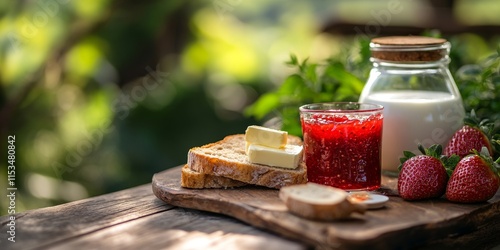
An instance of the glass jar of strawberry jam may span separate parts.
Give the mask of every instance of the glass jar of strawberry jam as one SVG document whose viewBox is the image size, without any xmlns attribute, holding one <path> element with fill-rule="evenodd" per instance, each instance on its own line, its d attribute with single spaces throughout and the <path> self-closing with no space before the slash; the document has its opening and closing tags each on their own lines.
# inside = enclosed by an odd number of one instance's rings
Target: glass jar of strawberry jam
<svg viewBox="0 0 500 250">
<path fill-rule="evenodd" d="M 373 66 L 369 77 L 360 97 L 359 102 L 375 103 L 384 106 L 384 121 L 382 151 L 382 169 L 385 174 L 396 174 L 403 150 L 417 152 L 417 145 L 421 144 L 427 147 L 433 144 L 440 144 L 444 146 L 456 130 L 462 126 L 463 120 L 465 114 L 461 96 L 448 68 L 450 44 L 445 39 L 425 37 L 407 36 L 409 37 L 384 37 L 372 39 L 370 46 L 372 55 L 371 59 Z"/>
<path fill-rule="evenodd" d="M 332 186 L 346 190 L 374 190 L 379 188 L 381 183 L 381 147 L 383 120 L 383 107 L 379 105 L 362 103 L 324 103 L 308 104 L 300 107 L 300 115 L 303 134 L 304 148 L 304 158 L 307 168 L 307 177 L 309 182 Z"/>
</svg>

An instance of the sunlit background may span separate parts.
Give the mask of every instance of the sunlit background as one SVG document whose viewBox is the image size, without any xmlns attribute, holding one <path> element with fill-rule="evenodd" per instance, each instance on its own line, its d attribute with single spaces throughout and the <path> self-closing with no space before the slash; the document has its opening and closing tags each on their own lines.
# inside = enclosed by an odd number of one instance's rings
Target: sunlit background
<svg viewBox="0 0 500 250">
<path fill-rule="evenodd" d="M 360 52 L 357 41 L 383 35 L 441 34 L 453 42 L 455 59 L 451 67 L 455 71 L 462 65 L 476 63 L 497 50 L 500 32 L 500 4 L 495 0 L 417 1 L 406 0 L 278 1 L 223 0 L 167 1 L 163 0 L 131 1 L 98 0 L 92 1 L 50 0 L 27 0 L 23 1 L 0 1 L 0 86 L 1 172 L 2 193 L 6 190 L 7 135 L 15 135 L 16 160 L 17 211 L 58 204 L 148 183 L 154 173 L 185 163 L 189 148 L 217 140 L 229 134 L 242 133 L 249 124 L 260 124 L 270 117 L 258 120 L 244 111 L 264 93 L 275 89 L 295 70 L 285 64 L 293 53 L 301 60 L 320 62 L 330 58 L 343 60 Z M 7 198 L 0 200 L 1 215 L 7 213 Z"/>
</svg>

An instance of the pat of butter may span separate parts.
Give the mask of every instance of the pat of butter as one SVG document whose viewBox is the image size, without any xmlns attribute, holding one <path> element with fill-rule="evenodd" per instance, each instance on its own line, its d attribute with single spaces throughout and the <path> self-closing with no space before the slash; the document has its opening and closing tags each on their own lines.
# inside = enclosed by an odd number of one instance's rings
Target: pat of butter
<svg viewBox="0 0 500 250">
<path fill-rule="evenodd" d="M 288 132 L 268 128 L 260 126 L 248 126 L 248 127 L 245 133 L 245 139 L 247 143 L 247 146 L 251 144 L 255 144 L 269 147 L 274 148 L 284 148 L 287 143 Z"/>
<path fill-rule="evenodd" d="M 296 145 L 287 145 L 282 149 L 278 149 L 254 144 L 250 144 L 247 152 L 248 158 L 250 162 L 260 164 L 284 168 L 293 169 L 297 168 L 301 159 L 302 155 L 303 147 Z"/>
</svg>

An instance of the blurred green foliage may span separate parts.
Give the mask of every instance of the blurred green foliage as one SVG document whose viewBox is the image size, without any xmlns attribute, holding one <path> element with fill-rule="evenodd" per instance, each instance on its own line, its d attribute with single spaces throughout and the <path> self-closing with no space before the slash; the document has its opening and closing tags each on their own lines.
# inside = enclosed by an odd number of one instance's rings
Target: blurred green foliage
<svg viewBox="0 0 500 250">
<path fill-rule="evenodd" d="M 358 42 L 354 37 L 323 33 L 320 24 L 333 17 L 349 14 L 349 1 L 304 1 L 291 4 L 287 0 L 269 1 L 169 1 L 153 0 L 137 1 L 98 0 L 94 1 L 32 0 L 30 1 L 0 1 L 0 107 L 0 155 L 4 160 L 7 156 L 7 135 L 16 135 L 16 161 L 17 211 L 52 205 L 110 192 L 149 182 L 154 173 L 186 162 L 186 154 L 189 148 L 217 140 L 229 134 L 242 133 L 248 125 L 264 122 L 275 116 L 282 116 L 283 128 L 295 134 L 299 134 L 297 106 L 310 101 L 357 100 L 370 66 L 367 41 Z M 464 99 L 469 108 L 480 103 L 479 114 L 486 114 L 494 109 L 498 116 L 498 67 L 498 59 L 485 59 L 499 39 L 486 40 L 471 33 L 449 38 L 453 44 L 451 68 L 454 72 L 465 65 L 478 64 L 461 70 L 457 77 L 457 84 L 465 86 L 475 99 Z M 0 164 L 0 183 L 7 181 L 6 164 L 3 160 Z M 408 21 L 412 8 L 408 7 L 396 20 Z M 372 10 L 367 1 L 354 3 L 357 9 Z M 7 199 L 0 199 L 0 214 L 6 214 Z M 479 79 L 475 71 L 486 72 L 489 67 L 491 74 Z M 346 9 L 345 14 L 339 13 L 337 9 Z"/>
<path fill-rule="evenodd" d="M 294 73 L 287 77 L 276 91 L 272 91 L 263 95 L 251 106 L 246 110 L 247 114 L 255 116 L 258 119 L 262 119 L 270 114 L 281 117 L 281 129 L 295 135 L 302 135 L 299 117 L 299 107 L 307 103 L 312 103 L 338 101 L 357 101 L 365 83 L 360 78 L 366 74 L 361 66 L 367 62 L 369 58 L 366 52 L 367 42 L 361 42 L 361 56 L 356 60 L 352 60 L 347 63 L 342 61 L 343 56 L 329 58 L 325 64 L 311 63 L 306 59 L 300 62 L 294 54 L 286 64 L 296 69 L 297 73 Z M 359 77 L 354 74 L 361 74 Z"/>
<path fill-rule="evenodd" d="M 16 164 L 17 211 L 51 205 L 105 193 L 149 182 L 154 173 L 184 163 L 188 148 L 222 138 L 225 134 L 242 132 L 247 125 L 256 122 L 235 111 L 217 108 L 217 101 L 206 88 L 208 74 L 202 71 L 197 74 L 179 63 L 186 44 L 200 33 L 189 34 L 189 17 L 210 4 L 201 1 L 186 3 L 179 1 L 114 1 L 108 0 L 88 2 L 47 0 L 2 2 L 0 6 L 0 72 L 1 134 L 3 149 L 7 148 L 7 135 L 16 135 Z M 238 92 L 240 97 L 250 91 L 235 82 L 214 91 Z M 7 179 L 6 162 L 2 162 L 0 176 L 2 185 Z M 6 214 L 6 199 L 0 199 L 0 214 Z M 251 102 L 251 98 L 242 99 L 241 107 Z M 2 150 L 0 154 L 6 158 L 7 150 Z M 218 20 L 215 14 L 210 20 Z"/>
<path fill-rule="evenodd" d="M 495 129 L 496 133 L 500 133 L 500 43 L 497 50 L 490 56 L 476 64 L 470 64 L 464 65 L 457 70 L 454 75 L 455 78 L 460 91 L 463 97 L 466 110 L 470 110 L 474 109 L 479 117 L 488 118 L 495 123 Z"/>
<path fill-rule="evenodd" d="M 35 0 L 31 1 L 1 1 L 0 6 L 0 135 L 3 149 L 7 148 L 7 135 L 16 135 L 16 164 L 17 211 L 52 205 L 110 192 L 149 182 L 154 173 L 185 163 L 188 148 L 218 140 L 229 134 L 242 133 L 248 125 L 258 123 L 254 118 L 244 116 L 243 110 L 262 93 L 271 88 L 272 79 L 288 74 L 281 60 L 291 51 L 304 55 L 314 48 L 331 50 L 335 45 L 329 37 L 323 37 L 320 43 L 315 42 L 316 22 L 312 15 L 314 6 L 308 3 L 285 5 L 286 1 L 253 3 L 246 1 L 125 1 L 103 0 L 87 2 L 60 0 Z M 6 162 L 1 162 L 0 180 L 3 185 L 7 179 Z M 7 199 L 0 199 L 0 214 L 6 214 Z M 0 150 L 0 154 L 5 160 L 8 150 Z M 322 9 L 323 16 L 327 14 L 327 9 Z M 272 12 L 260 12 L 264 8 Z"/>
<path fill-rule="evenodd" d="M 279 88 L 263 95 L 247 109 L 247 114 L 254 116 L 258 119 L 262 119 L 270 115 L 279 117 L 281 122 L 281 128 L 294 135 L 301 136 L 302 134 L 298 109 L 302 105 L 309 103 L 343 101 L 357 101 L 368 75 L 367 73 L 372 66 L 369 62 L 369 40 L 357 40 L 358 46 L 353 46 L 345 49 L 347 55 L 353 52 L 359 56 L 354 59 L 350 56 L 342 55 L 329 58 L 322 64 L 311 62 L 306 59 L 301 62 L 293 54 L 287 64 L 295 68 L 295 72 L 283 81 Z M 463 99 L 466 113 L 474 109 L 480 118 L 489 120 L 495 123 L 493 134 L 500 134 L 500 43 L 497 38 L 493 38 L 490 46 L 481 37 L 470 34 L 466 34 L 448 38 L 452 43 L 452 49 L 451 53 L 452 61 L 451 67 L 452 73 Z M 425 35 L 440 36 L 439 32 L 434 31 L 423 34 Z M 461 63 L 473 62 L 473 64 L 460 65 Z M 471 50 L 478 53 L 471 53 Z M 464 43 L 466 41 L 472 44 Z"/>
</svg>

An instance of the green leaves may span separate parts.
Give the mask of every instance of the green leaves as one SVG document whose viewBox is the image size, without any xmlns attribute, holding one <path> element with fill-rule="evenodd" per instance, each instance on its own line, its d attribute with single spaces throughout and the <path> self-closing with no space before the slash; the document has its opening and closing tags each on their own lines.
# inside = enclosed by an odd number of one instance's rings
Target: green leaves
<svg viewBox="0 0 500 250">
<path fill-rule="evenodd" d="M 302 95 L 311 95 L 313 94 L 306 84 L 305 80 L 299 75 L 298 74 L 294 74 L 285 79 L 285 80 L 279 89 L 277 93 L 282 96 L 295 97 Z"/>
<path fill-rule="evenodd" d="M 416 156 L 413 152 L 407 151 L 403 151 L 404 158 L 400 158 L 400 165 L 398 166 L 398 170 L 401 171 L 403 165 L 406 161 L 415 156 Z"/>
<path fill-rule="evenodd" d="M 444 166 L 447 173 L 448 177 L 450 177 L 459 161 L 460 161 L 460 157 L 457 155 L 454 154 L 450 156 L 449 157 L 444 155 L 441 156 L 440 159 L 442 162 Z"/>
<path fill-rule="evenodd" d="M 494 156 L 496 156 L 500 154 L 500 134 L 496 134 L 492 136 L 491 141 L 490 139 L 493 148 Z"/>
<path fill-rule="evenodd" d="M 496 175 L 499 175 L 500 174 L 499 169 L 500 171 L 500 164 L 499 166 L 500 160 L 500 156 L 495 162 L 490 154 L 487 148 L 483 146 L 479 152 L 477 150 L 473 149 L 471 155 L 475 155 L 480 157 L 491 169 Z"/>
<path fill-rule="evenodd" d="M 431 145 L 429 148 L 425 148 L 423 145 L 419 144 L 418 146 L 418 150 L 424 155 L 431 156 L 438 159 L 443 160 L 441 153 L 442 153 L 442 146 L 438 144 Z M 400 163 L 401 163 L 398 167 L 399 170 L 401 170 L 402 166 L 406 161 L 415 156 L 417 155 L 412 152 L 408 151 L 403 151 L 403 153 L 404 157 L 400 158 Z"/>
<path fill-rule="evenodd" d="M 423 155 L 426 155 L 434 157 L 439 159 L 441 157 L 442 153 L 442 146 L 438 144 L 431 145 L 429 148 L 425 148 L 423 145 L 419 144 L 418 147 L 419 151 L 422 152 Z"/>
<path fill-rule="evenodd" d="M 477 116 L 475 110 L 473 109 L 468 113 L 464 119 L 464 124 L 472 127 L 477 128 L 487 137 L 491 144 L 494 156 L 499 155 L 500 153 L 500 134 L 495 134 L 495 124 L 487 118 L 481 119 Z M 493 116 L 496 114 L 492 114 L 489 116 Z"/>
<path fill-rule="evenodd" d="M 266 93 L 261 96 L 254 104 L 245 110 L 246 114 L 248 115 L 252 115 L 256 118 L 259 119 L 263 119 L 265 115 L 276 109 L 276 108 L 280 106 L 280 98 L 278 94 L 274 93 Z"/>
<path fill-rule="evenodd" d="M 261 96 L 254 104 L 247 108 L 246 114 L 252 116 L 260 120 L 264 119 L 271 114 L 279 116 L 282 121 L 282 129 L 294 135 L 301 135 L 300 119 L 298 110 L 300 106 L 309 103 L 344 101 L 357 101 L 365 82 L 349 71 L 346 67 L 346 62 L 342 62 L 336 59 L 331 58 L 323 64 L 310 63 L 307 59 L 300 61 L 295 55 L 291 55 L 289 60 L 286 64 L 296 69 L 296 73 L 291 75 L 286 78 L 278 89 L 267 93 Z"/>
<path fill-rule="evenodd" d="M 438 144 L 432 144 L 429 148 L 425 148 L 423 145 L 419 144 L 418 147 L 419 151 L 424 155 L 430 156 L 439 159 L 443 165 L 449 177 L 452 173 L 460 159 L 459 155 L 452 155 L 450 156 L 442 155 L 442 146 Z M 401 164 L 397 167 L 400 172 L 404 163 L 411 158 L 416 156 L 415 154 L 409 151 L 404 151 L 403 153 L 404 157 L 400 159 Z"/>
<path fill-rule="evenodd" d="M 470 64 L 461 66 L 454 75 L 455 80 L 462 96 L 466 110 L 470 110 L 474 109 L 479 117 L 488 117 L 494 124 L 492 134 L 499 133 L 500 129 L 500 101 L 500 54 L 498 50 L 492 55 L 476 64 Z"/>
<path fill-rule="evenodd" d="M 363 82 L 351 73 L 346 70 L 343 64 L 339 62 L 330 62 L 325 71 L 325 75 L 331 79 L 337 80 L 339 84 L 337 89 L 340 99 L 347 98 L 354 93 L 358 95 L 360 94 L 364 86 L 364 82 Z"/>
<path fill-rule="evenodd" d="M 295 72 L 284 80 L 280 87 L 263 95 L 251 106 L 246 110 L 246 114 L 260 120 L 268 118 L 270 115 L 279 116 L 282 120 L 284 130 L 300 131 L 299 115 L 297 109 L 303 104 L 316 102 L 357 101 L 361 92 L 371 67 L 370 58 L 369 40 L 360 39 L 356 44 L 349 44 L 349 48 L 342 48 L 342 53 L 338 56 L 332 57 L 321 63 L 313 63 L 306 59 L 301 61 L 298 57 L 292 54 L 286 64 L 294 68 Z M 492 55 L 474 64 L 463 65 L 456 71 L 450 66 L 467 111 L 474 109 L 479 117 L 488 117 L 494 124 L 491 134 L 498 134 L 500 130 L 500 94 L 500 45 L 492 50 Z M 463 63 L 468 54 L 463 44 L 454 42 L 452 56 L 455 63 Z M 290 132 L 291 134 L 299 135 L 302 133 Z"/>
</svg>

